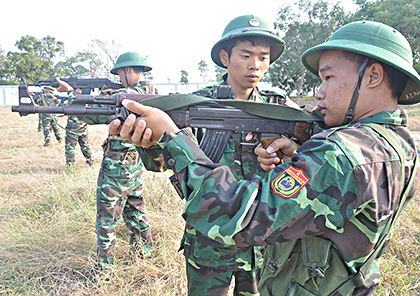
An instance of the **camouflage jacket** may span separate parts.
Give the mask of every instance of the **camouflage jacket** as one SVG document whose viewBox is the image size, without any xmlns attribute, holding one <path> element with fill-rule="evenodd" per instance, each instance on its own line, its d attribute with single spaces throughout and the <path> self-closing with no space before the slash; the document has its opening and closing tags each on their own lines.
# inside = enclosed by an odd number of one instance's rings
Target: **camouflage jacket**
<svg viewBox="0 0 420 296">
<path fill-rule="evenodd" d="M 241 246 L 264 245 L 272 245 L 310 236 L 320 236 L 332 241 L 350 271 L 355 272 L 373 251 L 383 228 L 392 213 L 398 208 L 402 188 L 405 184 L 401 184 L 401 163 L 396 152 L 385 139 L 365 124 L 370 123 L 380 124 L 389 129 L 400 143 L 406 156 L 405 179 L 406 184 L 413 169 L 413 160 L 416 152 L 414 141 L 407 127 L 407 115 L 405 111 L 396 110 L 391 112 L 382 112 L 348 125 L 327 130 L 315 135 L 301 146 L 290 162 L 279 165 L 271 171 L 266 178 L 256 175 L 248 180 L 237 182 L 230 169 L 220 164 L 213 164 L 189 137 L 165 133 L 160 142 L 165 160 L 172 159 L 171 163 L 175 163 L 173 169 L 181 181 L 187 200 L 183 215 L 187 223 L 202 233 L 225 244 Z M 369 273 L 375 273 L 374 284 L 379 281 L 379 264 L 377 259 Z M 411 200 L 416 188 L 412 188 L 406 200 Z M 420 174 L 417 174 L 414 184 L 418 184 Z"/>
<path fill-rule="evenodd" d="M 194 245 L 185 247 L 186 257 L 194 257 L 194 261 L 202 265 L 215 267 L 219 269 L 238 270 L 245 270 L 249 271 L 253 268 L 260 268 L 262 263 L 262 257 L 260 251 L 260 247 L 243 247 L 231 246 L 216 241 L 199 232 L 188 224 L 186 224 L 186 232 L 182 243 Z M 236 134 L 239 138 L 231 138 L 219 163 L 221 163 L 228 166 L 238 182 L 239 181 L 250 178 L 255 174 L 266 175 L 266 172 L 262 170 L 258 164 L 257 157 L 254 152 L 255 147 L 260 143 L 254 140 L 250 142 L 245 141 L 246 133 L 240 135 Z M 279 94 L 271 91 L 260 91 L 256 86 L 251 93 L 248 100 L 252 101 L 268 103 L 277 103 L 281 104 L 285 102 L 285 98 Z M 213 98 L 213 85 L 198 90 L 192 94 Z M 226 73 L 218 84 L 226 84 L 227 75 Z M 204 131 L 196 131 L 200 141 Z"/>
<path fill-rule="evenodd" d="M 35 103 L 41 106 L 57 106 L 61 104 L 60 100 L 55 97 L 54 94 L 50 93 L 42 93 L 38 95 L 35 95 L 34 99 Z"/>
<path fill-rule="evenodd" d="M 66 126 L 66 130 L 67 130 L 74 133 L 84 133 L 87 129 L 87 124 L 81 120 L 76 116 L 68 116 L 67 124 Z"/>
<path fill-rule="evenodd" d="M 259 167 L 257 157 L 254 153 L 254 149 L 260 143 L 254 140 L 248 142 L 245 140 L 246 132 L 241 135 L 236 135 L 230 141 L 220 161 L 223 164 L 229 166 L 237 181 L 250 178 L 255 174 L 266 175 L 266 172 Z M 290 103 L 294 103 L 283 96 L 273 91 L 260 91 L 256 86 L 250 94 L 248 100 L 258 102 L 268 103 L 285 104 L 286 102 Z M 193 94 L 213 98 L 213 86 L 209 86 L 193 92 Z M 225 74 L 217 85 L 226 84 L 227 74 Z M 195 131 L 199 142 L 201 140 L 204 131 Z M 233 96 L 229 99 L 235 99 Z"/>
<path fill-rule="evenodd" d="M 34 101 L 37 105 L 44 106 L 54 106 L 65 105 L 69 102 L 62 103 L 59 99 L 55 97 L 53 93 L 42 93 L 38 95 L 35 95 L 34 97 Z M 46 114 L 41 114 L 41 117 L 44 118 L 52 118 L 56 117 L 56 115 Z"/>
<path fill-rule="evenodd" d="M 224 244 L 216 241 L 199 232 L 194 228 L 187 224 L 181 246 L 187 259 L 203 266 L 213 267 L 222 270 L 228 270 L 232 271 L 241 270 L 249 271 L 255 267 L 260 268 L 263 260 L 260 251 L 261 247 L 240 247 Z M 237 134 L 238 138 L 231 138 L 220 161 L 223 164 L 229 167 L 235 178 L 238 181 L 250 178 L 255 174 L 264 175 L 268 174 L 258 166 L 257 156 L 254 153 L 254 148 L 260 143 L 254 140 L 247 142 L 245 140 L 245 133 L 241 135 Z M 283 96 L 272 91 L 259 91 L 258 88 L 254 88 L 250 95 L 248 100 L 259 102 L 284 104 L 286 100 Z M 142 157 L 148 155 L 149 159 L 143 159 L 146 168 L 150 169 L 147 164 L 152 164 L 160 170 L 163 166 L 163 159 L 159 158 L 160 146 L 159 149 L 155 149 L 152 157 L 151 150 L 144 150 L 145 153 L 141 153 Z M 192 93 L 198 95 L 213 98 L 213 86 L 209 86 L 198 90 Z M 204 129 L 195 131 L 199 142 L 204 134 Z M 226 84 L 226 74 L 218 84 Z"/>
</svg>

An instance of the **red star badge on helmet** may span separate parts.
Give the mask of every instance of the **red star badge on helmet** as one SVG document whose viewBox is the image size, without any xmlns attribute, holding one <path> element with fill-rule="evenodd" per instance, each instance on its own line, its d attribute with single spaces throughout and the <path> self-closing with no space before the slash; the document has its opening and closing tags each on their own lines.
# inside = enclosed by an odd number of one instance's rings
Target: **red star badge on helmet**
<svg viewBox="0 0 420 296">
<path fill-rule="evenodd" d="M 260 26 L 259 25 L 259 21 L 256 19 L 251 19 L 249 22 L 250 25 L 254 27 Z"/>
</svg>

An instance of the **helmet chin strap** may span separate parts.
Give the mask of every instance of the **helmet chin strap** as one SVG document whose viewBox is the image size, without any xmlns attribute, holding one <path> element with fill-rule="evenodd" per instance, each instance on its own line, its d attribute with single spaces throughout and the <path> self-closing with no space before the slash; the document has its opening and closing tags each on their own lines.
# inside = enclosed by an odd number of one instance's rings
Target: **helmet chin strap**
<svg viewBox="0 0 420 296">
<path fill-rule="evenodd" d="M 124 74 L 124 76 L 126 81 L 127 87 L 130 85 L 128 81 L 127 72 L 126 71 L 126 67 L 123 68 Z"/>
<path fill-rule="evenodd" d="M 346 125 L 350 123 L 354 119 L 355 113 L 355 108 L 360 92 L 360 88 L 363 76 L 367 66 L 368 58 L 366 58 L 361 64 L 359 69 L 358 76 L 355 88 L 351 99 L 350 104 L 344 119 L 343 125 Z"/>
</svg>

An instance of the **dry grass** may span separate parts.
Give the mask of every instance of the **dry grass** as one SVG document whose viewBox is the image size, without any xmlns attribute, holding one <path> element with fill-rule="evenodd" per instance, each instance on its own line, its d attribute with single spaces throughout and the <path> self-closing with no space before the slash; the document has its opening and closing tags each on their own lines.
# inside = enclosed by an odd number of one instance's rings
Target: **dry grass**
<svg viewBox="0 0 420 296">
<path fill-rule="evenodd" d="M 22 117 L 10 111 L 10 107 L 0 107 L 0 133 L 2 137 L 0 144 L 0 222 L 2 226 L 0 233 L 0 295 L 187 295 L 183 254 L 178 249 L 184 225 L 181 215 L 184 202 L 177 197 L 168 180 L 169 173 L 156 174 L 148 172 L 144 173 L 147 210 L 151 223 L 156 256 L 154 261 L 132 260 L 125 226 L 121 221 L 117 229 L 116 263 L 113 270 L 107 275 L 108 281 L 86 285 L 85 277 L 96 258 L 95 211 L 95 199 L 96 181 L 102 155 L 100 144 L 106 136 L 107 126 L 90 126 L 90 137 L 96 163 L 94 167 L 87 166 L 81 153 L 77 150 L 75 174 L 66 174 L 64 170 L 64 147 L 53 140 L 50 148 L 43 147 L 43 136 L 37 129 L 37 115 Z M 419 251 L 420 241 L 420 202 L 416 200 L 404 211 L 395 232 L 394 238 L 382 260 L 383 281 L 376 295 L 420 295 Z M 65 125 L 65 118 L 59 118 L 60 124 Z M 419 112 L 413 109 L 409 112 Z"/>
<path fill-rule="evenodd" d="M 420 203 L 419 194 L 420 186 L 418 186 L 417 199 L 411 202 L 401 214 L 393 235 L 393 238 L 384 255 L 381 262 L 382 282 L 378 290 L 377 295 L 420 295 L 420 272 L 419 268 L 420 264 Z"/>
<path fill-rule="evenodd" d="M 95 200 L 96 182 L 102 156 L 101 144 L 107 133 L 107 126 L 90 126 L 90 140 L 96 162 L 94 167 L 87 166 L 81 153 L 77 150 L 74 174 L 65 174 L 64 146 L 53 139 L 51 148 L 43 148 L 43 134 L 37 131 L 37 115 L 22 117 L 15 113 L 10 112 L 10 107 L 1 107 L 0 112 L 1 119 L 0 130 L 3 139 L 0 143 L 0 217 L 2 228 L 0 235 L 0 295 L 186 295 L 186 287 L 184 257 L 178 250 L 183 231 L 184 223 L 181 217 L 183 204 L 170 185 L 167 173 L 157 174 L 146 172 L 144 176 L 148 215 L 151 221 L 152 231 L 155 247 L 155 256 L 154 261 L 137 260 L 133 262 L 125 226 L 122 220 L 117 228 L 116 264 L 114 269 L 107 275 L 109 282 L 86 285 L 85 278 L 96 258 L 96 242 L 95 225 L 96 207 Z M 60 124 L 64 126 L 67 118 L 59 118 Z"/>
</svg>

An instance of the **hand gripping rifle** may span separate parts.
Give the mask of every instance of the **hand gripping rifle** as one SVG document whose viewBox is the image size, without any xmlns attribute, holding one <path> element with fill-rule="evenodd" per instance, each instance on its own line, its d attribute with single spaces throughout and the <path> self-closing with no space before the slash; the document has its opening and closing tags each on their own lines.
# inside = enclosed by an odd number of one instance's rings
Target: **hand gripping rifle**
<svg viewBox="0 0 420 296">
<path fill-rule="evenodd" d="M 78 88 L 82 89 L 82 94 L 90 94 L 92 90 L 96 88 L 101 89 L 104 85 L 108 88 L 119 89 L 123 88 L 123 84 L 112 82 L 107 78 L 78 78 L 71 77 L 67 78 L 61 78 L 59 79 L 66 82 L 75 89 Z M 59 85 L 55 78 L 51 79 L 40 80 L 36 83 L 28 84 L 28 86 L 37 86 L 41 87 L 46 86 L 51 86 L 55 88 L 59 87 Z"/>
<path fill-rule="evenodd" d="M 124 121 L 130 113 L 121 103 L 125 98 L 136 101 L 144 105 L 154 107 L 166 111 L 179 128 L 189 127 L 207 129 L 200 143 L 200 147 L 210 159 L 216 162 L 220 160 L 230 137 L 247 132 L 251 132 L 257 135 L 260 140 L 266 148 L 275 139 L 284 136 L 295 139 L 302 143 L 309 139 L 316 129 L 322 130 L 323 122 L 321 118 L 313 114 L 309 114 L 296 109 L 280 105 L 237 100 L 215 99 L 189 94 L 158 95 L 146 94 L 128 94 L 122 93 L 114 95 L 78 95 L 73 102 L 65 106 L 40 106 L 36 105 L 25 84 L 20 84 L 19 89 L 19 106 L 12 106 L 12 112 L 18 112 L 22 116 L 37 113 L 58 114 L 82 116 L 89 115 L 103 115 Z"/>
</svg>

